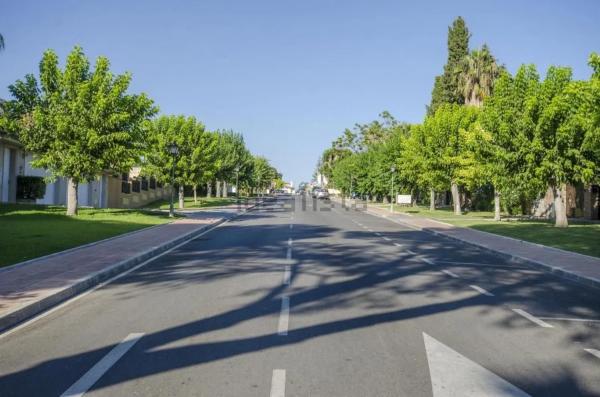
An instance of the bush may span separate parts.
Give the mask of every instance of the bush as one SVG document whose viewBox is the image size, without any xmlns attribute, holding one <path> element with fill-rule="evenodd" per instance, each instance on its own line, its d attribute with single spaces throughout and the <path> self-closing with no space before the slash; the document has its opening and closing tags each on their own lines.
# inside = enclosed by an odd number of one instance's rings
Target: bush
<svg viewBox="0 0 600 397">
<path fill-rule="evenodd" d="M 40 199 L 44 197 L 46 190 L 46 184 L 43 177 L 33 176 L 17 176 L 17 199 L 24 200 L 31 200 Z"/>
</svg>

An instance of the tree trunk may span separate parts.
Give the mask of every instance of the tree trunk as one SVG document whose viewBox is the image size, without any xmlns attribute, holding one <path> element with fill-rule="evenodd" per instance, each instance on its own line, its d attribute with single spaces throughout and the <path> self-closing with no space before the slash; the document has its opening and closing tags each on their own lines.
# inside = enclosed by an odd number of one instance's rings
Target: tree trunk
<svg viewBox="0 0 600 397">
<path fill-rule="evenodd" d="M 563 184 L 559 186 L 553 186 L 552 189 L 554 197 L 555 223 L 555 227 L 568 227 L 568 222 L 566 210 L 566 184 Z"/>
<path fill-rule="evenodd" d="M 184 209 L 184 186 L 180 184 L 179 189 L 178 195 L 179 201 L 179 209 Z"/>
<path fill-rule="evenodd" d="M 494 186 L 494 220 L 496 221 L 500 221 L 501 219 L 500 198 L 500 194 L 496 188 Z"/>
<path fill-rule="evenodd" d="M 212 186 L 211 182 L 207 182 L 207 185 L 206 183 L 207 190 L 206 197 L 209 198 L 212 196 Z"/>
<path fill-rule="evenodd" d="M 219 198 L 221 197 L 221 185 L 219 180 L 217 180 L 215 181 L 216 185 L 216 197 Z"/>
<path fill-rule="evenodd" d="M 67 197 L 67 216 L 76 216 L 78 212 L 78 180 L 72 178 L 68 178 Z"/>
<path fill-rule="evenodd" d="M 227 183 L 228 182 L 224 181 L 223 182 L 222 197 L 225 198 L 229 197 L 228 196 L 228 188 Z"/>
<path fill-rule="evenodd" d="M 452 182 L 451 185 L 452 201 L 453 199 L 454 214 L 457 215 L 462 215 L 461 207 L 459 190 L 458 185 L 454 182 Z"/>
<path fill-rule="evenodd" d="M 435 204 L 436 196 L 435 191 L 432 187 L 430 190 L 430 211 L 435 211 L 436 207 L 436 202 Z"/>
<path fill-rule="evenodd" d="M 197 185 L 193 185 L 193 190 L 194 204 L 197 204 Z"/>
</svg>

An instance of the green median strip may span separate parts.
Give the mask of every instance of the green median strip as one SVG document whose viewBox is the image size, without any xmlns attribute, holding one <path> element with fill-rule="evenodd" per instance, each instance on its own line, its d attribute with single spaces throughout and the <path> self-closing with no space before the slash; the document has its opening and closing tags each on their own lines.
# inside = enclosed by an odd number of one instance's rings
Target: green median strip
<svg viewBox="0 0 600 397">
<path fill-rule="evenodd" d="M 92 209 L 80 208 L 78 217 L 68 217 L 64 207 L 56 206 L 49 206 L 10 204 L 1 204 L 0 210 L 0 267 L 20 262 L 122 234 L 171 221 L 165 213 L 140 210 L 114 209 Z"/>
</svg>

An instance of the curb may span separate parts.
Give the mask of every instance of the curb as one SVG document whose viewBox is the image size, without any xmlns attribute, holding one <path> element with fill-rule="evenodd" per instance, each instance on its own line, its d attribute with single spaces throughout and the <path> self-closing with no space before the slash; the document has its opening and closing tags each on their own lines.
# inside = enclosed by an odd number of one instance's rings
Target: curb
<svg viewBox="0 0 600 397">
<path fill-rule="evenodd" d="M 386 219 L 392 222 L 397 223 L 415 230 L 422 231 L 438 236 L 450 239 L 463 244 L 480 249 L 510 262 L 525 265 L 531 267 L 586 286 L 600 289 L 600 279 L 590 277 L 582 276 L 576 273 L 571 272 L 559 267 L 552 266 L 542 262 L 497 250 L 481 244 L 450 235 L 425 227 L 425 228 L 413 225 L 403 221 L 379 214 L 371 210 L 367 209 L 367 213 L 371 215 Z M 535 244 L 519 240 L 514 241 L 531 244 Z M 548 249 L 553 247 L 544 247 Z"/>
<path fill-rule="evenodd" d="M 74 284 L 40 300 L 27 305 L 5 315 L 0 318 L 0 334 L 29 319 L 69 299 L 74 297 L 122 272 L 123 272 L 179 244 L 192 239 L 198 235 L 215 228 L 224 223 L 240 216 L 260 205 L 263 202 L 260 202 L 230 217 L 221 219 L 211 224 L 202 226 L 199 228 L 170 240 L 159 246 L 154 247 L 135 256 L 124 260 L 90 275 L 85 278 L 78 281 Z"/>
</svg>

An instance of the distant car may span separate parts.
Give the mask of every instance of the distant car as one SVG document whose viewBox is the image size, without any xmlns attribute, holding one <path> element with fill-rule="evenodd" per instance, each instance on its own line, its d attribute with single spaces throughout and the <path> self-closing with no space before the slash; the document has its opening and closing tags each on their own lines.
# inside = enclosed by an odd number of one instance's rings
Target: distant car
<svg viewBox="0 0 600 397">
<path fill-rule="evenodd" d="M 327 190 L 323 189 L 317 192 L 317 196 L 316 197 L 317 199 L 321 199 L 328 200 L 329 198 L 329 193 Z"/>
</svg>

